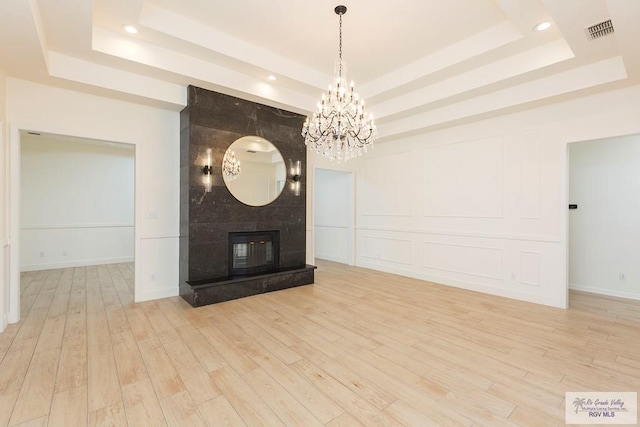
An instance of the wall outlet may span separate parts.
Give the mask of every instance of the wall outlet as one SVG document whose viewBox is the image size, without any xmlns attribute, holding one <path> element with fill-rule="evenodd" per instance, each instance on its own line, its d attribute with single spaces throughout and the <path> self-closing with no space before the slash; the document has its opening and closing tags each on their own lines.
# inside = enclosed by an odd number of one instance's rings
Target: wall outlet
<svg viewBox="0 0 640 427">
<path fill-rule="evenodd" d="M 511 273 L 511 279 L 512 281 L 516 281 L 516 275 L 515 273 Z"/>
<path fill-rule="evenodd" d="M 624 273 L 620 273 L 619 278 L 619 280 L 623 281 L 626 280 L 626 274 Z"/>
<path fill-rule="evenodd" d="M 45 255 L 43 251 L 40 251 L 39 255 L 40 257 L 44 257 L 44 255 Z"/>
<path fill-rule="evenodd" d="M 157 219 L 157 211 L 153 210 L 150 210 L 147 215 L 147 218 L 150 219 Z"/>
<path fill-rule="evenodd" d="M 150 276 L 150 280 L 152 281 L 156 281 L 156 273 L 151 273 Z"/>
</svg>

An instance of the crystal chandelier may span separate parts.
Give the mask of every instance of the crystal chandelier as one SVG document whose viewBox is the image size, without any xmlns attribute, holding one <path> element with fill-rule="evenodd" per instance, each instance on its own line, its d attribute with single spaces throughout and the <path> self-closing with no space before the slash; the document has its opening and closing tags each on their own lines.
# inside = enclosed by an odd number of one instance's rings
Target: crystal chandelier
<svg viewBox="0 0 640 427">
<path fill-rule="evenodd" d="M 335 65 L 334 72 L 335 87 L 329 86 L 328 95 L 323 93 L 321 101 L 317 105 L 316 111 L 311 117 L 307 117 L 302 129 L 302 134 L 308 147 L 327 157 L 331 160 L 346 161 L 363 153 L 372 146 L 377 136 L 377 131 L 372 116 L 366 117 L 364 101 L 355 93 L 353 81 L 348 87 L 346 77 L 346 66 L 342 59 L 342 17 L 348 9 L 341 5 L 335 8 L 335 12 L 339 17 L 339 58 Z"/>
<path fill-rule="evenodd" d="M 231 181 L 237 179 L 241 171 L 240 165 L 240 161 L 236 159 L 235 154 L 232 150 L 227 150 L 223 158 L 222 166 L 222 170 L 223 174 L 227 181 Z"/>
</svg>

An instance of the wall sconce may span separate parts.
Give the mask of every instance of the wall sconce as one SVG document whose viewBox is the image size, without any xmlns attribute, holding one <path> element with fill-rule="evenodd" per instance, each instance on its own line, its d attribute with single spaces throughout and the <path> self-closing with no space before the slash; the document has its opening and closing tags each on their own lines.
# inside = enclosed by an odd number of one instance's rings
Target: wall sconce
<svg viewBox="0 0 640 427">
<path fill-rule="evenodd" d="M 206 163 L 203 169 L 203 183 L 205 188 L 205 192 L 212 192 L 212 149 L 208 148 L 206 151 Z"/>
<path fill-rule="evenodd" d="M 292 181 L 291 186 L 294 192 L 294 196 L 300 196 L 300 191 L 301 185 L 300 181 L 301 177 L 301 160 L 296 160 L 298 161 L 292 162 L 291 169 Z"/>
</svg>

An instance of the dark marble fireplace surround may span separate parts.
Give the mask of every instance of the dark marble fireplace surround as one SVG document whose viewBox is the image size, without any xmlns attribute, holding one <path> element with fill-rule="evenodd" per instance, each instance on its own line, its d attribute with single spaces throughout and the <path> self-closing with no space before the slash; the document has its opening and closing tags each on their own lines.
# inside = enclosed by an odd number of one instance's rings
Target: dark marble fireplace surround
<svg viewBox="0 0 640 427">
<path fill-rule="evenodd" d="M 190 86 L 188 90 L 188 105 L 181 113 L 180 154 L 180 295 L 194 307 L 281 289 L 313 283 L 313 272 L 315 267 L 306 265 L 306 176 L 302 174 L 300 196 L 295 196 L 290 186 L 290 162 L 298 160 L 302 161 L 302 171 L 306 171 L 306 148 L 300 133 L 304 119 L 301 115 L 196 87 Z M 275 201 L 263 207 L 252 207 L 239 202 L 227 189 L 222 179 L 221 161 L 226 150 L 236 139 L 250 135 L 261 136 L 278 147 L 287 167 L 287 183 L 283 191 Z M 229 233 L 275 230 L 279 233 L 279 267 L 277 271 L 242 277 L 231 277 L 229 269 Z M 207 148 L 212 148 L 213 164 L 213 184 L 211 192 L 205 194 L 202 170 Z"/>
</svg>

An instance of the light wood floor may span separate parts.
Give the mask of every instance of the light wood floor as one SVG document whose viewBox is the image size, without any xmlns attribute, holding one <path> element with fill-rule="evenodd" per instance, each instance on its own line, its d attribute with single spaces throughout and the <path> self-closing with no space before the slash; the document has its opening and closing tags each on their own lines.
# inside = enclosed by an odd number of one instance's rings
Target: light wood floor
<svg viewBox="0 0 640 427">
<path fill-rule="evenodd" d="M 317 284 L 194 309 L 178 297 L 133 304 L 133 266 L 125 264 L 33 272 L 22 274 L 23 321 L 0 334 L 0 425 L 58 426 L 107 425 L 125 426 L 180 425 L 315 426 L 436 425 L 537 426 L 564 425 L 564 392 L 569 391 L 640 391 L 640 302 L 572 292 L 570 309 L 565 311 L 445 287 L 373 271 L 322 263 L 316 273 Z"/>
</svg>

